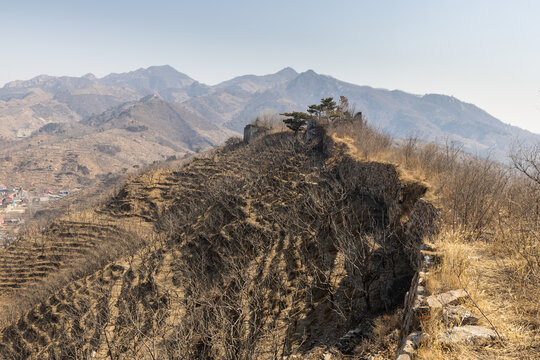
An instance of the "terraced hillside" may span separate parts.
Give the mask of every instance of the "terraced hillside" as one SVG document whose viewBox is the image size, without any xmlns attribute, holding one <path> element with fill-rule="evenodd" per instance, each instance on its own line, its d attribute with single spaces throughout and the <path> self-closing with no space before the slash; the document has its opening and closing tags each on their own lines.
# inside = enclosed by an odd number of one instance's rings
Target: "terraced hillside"
<svg viewBox="0 0 540 360">
<path fill-rule="evenodd" d="M 420 198 L 426 189 L 418 183 L 402 183 L 394 166 L 387 164 L 355 161 L 328 137 L 321 138 L 322 144 L 307 144 L 289 132 L 265 136 L 249 144 L 231 144 L 178 169 L 156 169 L 129 180 L 113 198 L 94 209 L 60 218 L 42 231 L 29 234 L 17 243 L 0 250 L 0 301 L 3 308 L 0 353 L 4 359 L 265 359 L 296 355 L 309 357 L 319 350 L 335 344 L 348 331 L 374 315 L 390 311 L 401 304 L 415 268 L 421 238 L 434 230 L 434 209 Z"/>
<path fill-rule="evenodd" d="M 0 145 L 0 157 L 3 165 L 0 169 L 0 182 L 32 189 L 71 189 L 79 187 L 87 188 L 91 185 L 113 176 L 132 173 L 149 164 L 170 159 L 183 158 L 188 155 L 214 147 L 235 133 L 211 122 L 182 105 L 169 103 L 156 97 L 148 96 L 138 101 L 126 103 L 80 121 L 67 123 L 47 123 L 32 133 L 32 135 L 14 142 L 9 147 Z"/>
</svg>

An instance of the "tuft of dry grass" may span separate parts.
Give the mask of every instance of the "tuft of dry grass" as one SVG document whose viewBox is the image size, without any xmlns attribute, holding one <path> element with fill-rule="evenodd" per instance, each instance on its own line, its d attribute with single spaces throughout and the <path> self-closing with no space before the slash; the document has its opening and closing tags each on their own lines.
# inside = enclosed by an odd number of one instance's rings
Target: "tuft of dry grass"
<svg viewBox="0 0 540 360">
<path fill-rule="evenodd" d="M 492 243 L 468 241 L 466 236 L 441 237 L 438 248 L 443 257 L 440 266 L 431 273 L 427 281 L 427 288 L 430 293 L 438 293 L 453 289 L 465 289 L 470 296 L 463 304 L 479 319 L 479 325 L 494 329 L 505 338 L 502 342 L 496 342 L 489 347 L 454 346 L 450 349 L 443 346 L 437 341 L 436 335 L 444 331 L 449 326 L 442 323 L 440 313 L 432 313 L 422 324 L 423 331 L 436 336 L 433 336 L 419 348 L 418 359 L 537 359 L 539 352 L 540 334 L 538 330 L 538 303 L 531 298 L 539 299 L 539 289 L 528 287 L 526 296 L 521 288 L 523 284 L 514 278 L 515 272 L 519 267 L 511 257 L 507 257 L 500 250 L 495 250 Z"/>
<path fill-rule="evenodd" d="M 391 313 L 380 315 L 373 320 L 373 327 L 371 336 L 363 340 L 359 346 L 355 350 L 355 359 L 363 359 L 369 355 L 374 360 L 381 359 L 388 359 L 393 357 L 397 350 L 397 346 L 399 339 L 399 330 L 401 325 L 402 313 L 401 309 L 398 309 Z"/>
<path fill-rule="evenodd" d="M 473 250 L 470 243 L 461 241 L 465 238 L 461 232 L 456 232 L 444 231 L 439 234 L 436 242 L 437 250 L 442 255 L 440 259 L 440 264 L 433 269 L 427 279 L 426 289 L 431 294 L 435 294 L 460 288 L 462 283 L 468 283 L 467 270 L 470 267 Z"/>
</svg>

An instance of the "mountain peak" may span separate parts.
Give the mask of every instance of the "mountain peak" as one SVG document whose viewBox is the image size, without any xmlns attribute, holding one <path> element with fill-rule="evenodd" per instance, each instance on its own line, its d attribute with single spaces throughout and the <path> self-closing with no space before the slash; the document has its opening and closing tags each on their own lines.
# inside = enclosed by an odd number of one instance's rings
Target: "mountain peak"
<svg viewBox="0 0 540 360">
<path fill-rule="evenodd" d="M 153 66 L 146 68 L 141 68 L 135 71 L 120 74 L 114 73 L 110 74 L 99 80 L 102 84 L 109 85 L 113 85 L 123 87 L 130 87 L 138 91 L 144 95 L 170 88 L 182 88 L 191 85 L 195 80 L 184 74 L 178 71 L 169 65 L 163 65 L 161 66 Z"/>
<path fill-rule="evenodd" d="M 94 81 L 98 80 L 97 79 L 96 76 L 92 73 L 88 73 L 82 76 L 82 77 L 89 80 Z"/>
<path fill-rule="evenodd" d="M 167 64 L 166 65 L 152 66 L 151 66 L 147 68 L 142 68 L 139 70 L 145 71 L 143 72 L 152 73 L 171 74 L 180 74 L 184 75 L 171 66 Z"/>
<path fill-rule="evenodd" d="M 231 88 L 246 91 L 251 93 L 262 92 L 281 86 L 298 76 L 298 73 L 290 67 L 286 67 L 275 73 L 264 75 L 243 75 L 223 82 L 217 85 L 218 88 Z"/>
<path fill-rule="evenodd" d="M 277 74 L 284 75 L 298 75 L 298 74 L 293 68 L 289 67 L 286 67 L 284 68 L 278 72 L 277 73 Z"/>
<path fill-rule="evenodd" d="M 167 64 L 163 64 L 165 65 L 157 65 L 151 66 L 145 69 L 148 70 L 153 70 L 157 69 L 166 70 L 170 70 L 178 72 L 176 69 L 171 66 Z"/>
<path fill-rule="evenodd" d="M 322 76 L 318 74 L 314 71 L 310 69 L 306 71 L 300 73 L 294 78 L 297 80 L 308 81 L 315 81 L 321 77 Z"/>
</svg>

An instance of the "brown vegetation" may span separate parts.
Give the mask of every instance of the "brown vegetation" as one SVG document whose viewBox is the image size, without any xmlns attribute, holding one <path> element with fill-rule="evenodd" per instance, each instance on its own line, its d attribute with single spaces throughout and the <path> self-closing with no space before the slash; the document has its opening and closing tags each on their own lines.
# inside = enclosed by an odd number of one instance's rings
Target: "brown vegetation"
<svg viewBox="0 0 540 360">
<path fill-rule="evenodd" d="M 35 243 L 43 246 L 57 262 L 38 278 L 34 276 L 21 277 L 16 291 L 2 293 L 4 302 L 14 313 L 5 318 L 0 350 L 5 358 L 73 359 L 89 357 L 119 359 L 196 358 L 237 359 L 274 358 L 297 354 L 309 355 L 333 346 L 349 330 L 385 311 L 392 311 L 401 303 L 414 269 L 415 245 L 407 243 L 409 228 L 414 225 L 407 221 L 412 205 L 426 189 L 401 183 L 394 167 L 386 164 L 354 161 L 327 137 L 329 153 L 321 153 L 287 132 L 267 135 L 248 145 L 231 142 L 224 148 L 193 161 L 177 170 L 161 169 L 150 170 L 130 180 L 110 200 L 95 208 L 75 215 L 66 215 L 41 233 L 26 236 L 11 249 L 1 253 L 0 258 Z M 21 267 L 31 270 L 38 250 L 33 249 Z M 86 249 L 69 255 L 73 240 Z M 14 297 L 28 299 L 15 307 Z M 111 262 L 121 251 L 124 256 Z"/>
<path fill-rule="evenodd" d="M 322 147 L 313 147 L 292 134 L 272 131 L 249 144 L 229 140 L 226 146 L 179 167 L 150 169 L 131 179 L 108 200 L 94 208 L 60 218 L 41 232 L 27 235 L 9 249 L 0 250 L 3 279 L 16 279 L 16 287 L 0 289 L 1 302 L 10 313 L 3 312 L 0 352 L 5 359 L 200 359 L 251 359 L 343 357 L 363 358 L 368 355 L 381 359 L 392 358 L 397 345 L 401 303 L 417 265 L 419 244 L 426 239 L 436 243 L 444 258 L 427 284 L 430 292 L 464 287 L 470 295 L 470 306 L 487 326 L 493 326 L 507 339 L 487 348 L 444 348 L 432 337 L 420 347 L 419 358 L 535 358 L 539 351 L 538 184 L 495 163 L 465 155 L 453 146 L 439 147 L 410 140 L 397 147 L 390 137 L 373 130 L 361 118 L 336 120 Z M 434 334 L 440 329 L 436 315 L 424 319 L 423 330 Z M 435 210 L 421 196 L 437 204 L 442 219 L 440 235 L 435 236 Z M 362 329 L 358 339 L 343 341 L 343 335 L 355 328 Z M 39 268 L 42 255 L 47 265 Z"/>
<path fill-rule="evenodd" d="M 458 347 L 451 349 L 440 345 L 434 336 L 420 348 L 419 359 L 510 358 L 531 359 L 540 357 L 540 331 L 538 320 L 540 316 L 540 251 L 539 216 L 540 192 L 538 146 L 519 148 L 512 154 L 513 166 L 517 171 L 498 163 L 468 155 L 450 143 L 443 147 L 430 144 L 420 144 L 411 138 L 400 146 L 392 146 L 389 138 L 369 128 L 359 131 L 351 125 L 339 125 L 333 133 L 337 140 L 348 144 L 352 155 L 360 159 L 374 159 L 396 164 L 403 178 L 413 177 L 430 184 L 427 197 L 441 209 L 442 225 L 440 234 L 433 242 L 442 253 L 443 261 L 428 282 L 428 292 L 436 293 L 461 287 L 469 293 L 469 306 L 486 326 L 493 328 L 508 340 L 487 348 Z M 436 336 L 442 325 L 436 313 L 423 324 L 424 331 Z"/>
</svg>

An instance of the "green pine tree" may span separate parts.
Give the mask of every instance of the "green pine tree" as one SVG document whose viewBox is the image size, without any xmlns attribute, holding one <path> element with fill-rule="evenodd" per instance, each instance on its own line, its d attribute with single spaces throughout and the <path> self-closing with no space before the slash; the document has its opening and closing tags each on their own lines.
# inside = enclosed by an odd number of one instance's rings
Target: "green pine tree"
<svg viewBox="0 0 540 360">
<path fill-rule="evenodd" d="M 328 122 L 340 116 L 336 114 L 337 106 L 336 102 L 330 97 L 326 98 L 322 98 L 319 105 L 313 104 L 315 105 L 310 105 L 307 111 L 312 115 L 316 116 L 319 121 L 323 118 Z"/>
<path fill-rule="evenodd" d="M 291 112 L 289 113 L 285 113 L 279 114 L 288 117 L 282 120 L 289 129 L 293 130 L 296 134 L 305 127 L 307 121 L 315 117 L 305 112 Z"/>
</svg>

